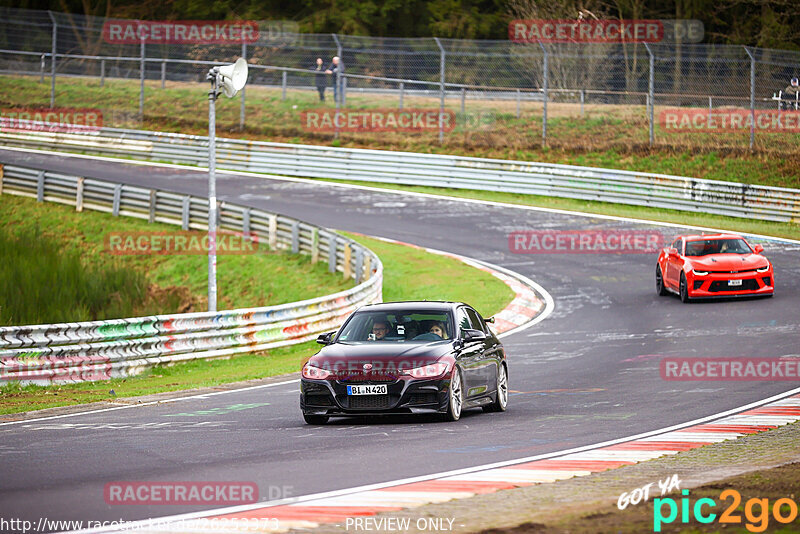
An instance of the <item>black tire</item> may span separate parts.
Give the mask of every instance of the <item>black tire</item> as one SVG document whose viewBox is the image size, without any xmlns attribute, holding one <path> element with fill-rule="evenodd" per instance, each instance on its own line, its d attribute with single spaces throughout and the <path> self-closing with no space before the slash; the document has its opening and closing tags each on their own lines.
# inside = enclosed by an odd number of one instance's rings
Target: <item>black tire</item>
<svg viewBox="0 0 800 534">
<path fill-rule="evenodd" d="M 666 288 L 663 281 L 663 275 L 661 269 L 659 265 L 657 265 L 656 270 L 656 292 L 658 296 L 664 296 L 669 294 Z"/>
<path fill-rule="evenodd" d="M 505 365 L 501 363 L 498 369 L 497 380 L 497 391 L 494 401 L 488 405 L 482 407 L 485 412 L 503 412 L 507 410 L 508 396 L 508 380 L 507 371 Z"/>
<path fill-rule="evenodd" d="M 306 423 L 310 425 L 322 425 L 328 422 L 329 418 L 328 416 L 323 415 L 307 414 L 303 414 L 303 417 Z"/>
<path fill-rule="evenodd" d="M 680 283 L 680 296 L 682 303 L 686 303 L 690 302 L 690 298 L 688 294 L 687 279 L 686 281 L 685 273 L 681 272 Z"/>
<path fill-rule="evenodd" d="M 460 370 L 456 366 L 453 371 L 450 386 L 448 390 L 448 406 L 447 411 L 444 415 L 443 420 L 451 422 L 459 421 L 463 407 L 464 396 L 463 389 L 463 382 Z"/>
</svg>

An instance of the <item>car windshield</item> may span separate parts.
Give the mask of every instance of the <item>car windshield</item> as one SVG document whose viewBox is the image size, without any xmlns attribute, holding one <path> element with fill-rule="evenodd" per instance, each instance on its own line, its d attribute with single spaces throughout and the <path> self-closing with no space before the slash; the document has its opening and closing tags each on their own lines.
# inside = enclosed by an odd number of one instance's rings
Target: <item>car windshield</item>
<svg viewBox="0 0 800 534">
<path fill-rule="evenodd" d="M 690 241 L 686 243 L 686 256 L 703 256 L 711 254 L 729 253 L 736 254 L 749 254 L 753 252 L 744 240 L 740 238 L 721 238 L 719 239 L 710 239 Z"/>
<path fill-rule="evenodd" d="M 336 338 L 336 342 L 351 343 L 424 343 L 452 339 L 454 330 L 451 314 L 447 311 L 416 309 L 382 312 L 365 310 L 356 312 L 343 327 Z"/>
</svg>

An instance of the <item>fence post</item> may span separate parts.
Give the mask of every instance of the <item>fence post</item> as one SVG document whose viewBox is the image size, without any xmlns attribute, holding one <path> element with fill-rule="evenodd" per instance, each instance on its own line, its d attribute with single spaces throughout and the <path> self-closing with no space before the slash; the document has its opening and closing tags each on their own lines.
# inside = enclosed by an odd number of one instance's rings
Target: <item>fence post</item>
<svg viewBox="0 0 800 534">
<path fill-rule="evenodd" d="M 166 61 L 162 61 L 161 68 L 161 88 L 163 89 L 165 88 L 166 70 Z"/>
<path fill-rule="evenodd" d="M 112 216 L 116 217 L 119 216 L 121 200 L 122 184 L 117 184 L 114 189 L 113 199 L 112 206 Z"/>
<path fill-rule="evenodd" d="M 516 118 L 519 119 L 521 114 L 521 93 L 520 89 L 516 89 Z"/>
<path fill-rule="evenodd" d="M 403 109 L 404 91 L 404 82 L 400 82 L 399 87 L 400 94 L 399 95 L 399 109 L 401 110 Z"/>
<path fill-rule="evenodd" d="M 101 73 L 100 86 L 102 87 L 104 86 L 105 74 L 105 59 L 101 59 Z"/>
<path fill-rule="evenodd" d="M 3 189 L 4 169 L 4 165 L 0 163 L 0 195 L 4 194 L 3 193 Z"/>
<path fill-rule="evenodd" d="M 750 111 L 751 118 L 749 147 L 752 151 L 754 147 L 755 133 L 755 56 L 750 52 L 749 48 L 745 46 L 744 48 L 750 59 Z"/>
<path fill-rule="evenodd" d="M 299 240 L 299 222 L 295 220 L 291 225 L 291 252 L 294 254 L 298 254 L 300 245 Z"/>
<path fill-rule="evenodd" d="M 190 227 L 190 209 L 191 197 L 187 195 L 183 197 L 182 202 L 182 230 L 187 231 Z"/>
<path fill-rule="evenodd" d="M 144 98 L 144 94 L 145 66 L 145 40 L 143 36 L 140 45 L 140 86 L 139 109 L 139 120 L 143 122 Z"/>
<path fill-rule="evenodd" d="M 78 177 L 76 185 L 76 212 L 83 212 L 84 190 L 84 183 L 85 177 Z"/>
<path fill-rule="evenodd" d="M 352 247 L 349 242 L 345 243 L 344 250 L 343 278 L 346 280 L 350 278 L 352 273 L 351 260 L 352 262 Z"/>
<path fill-rule="evenodd" d="M 150 190 L 149 201 L 149 213 L 148 222 L 151 224 L 155 222 L 155 218 L 157 197 L 157 190 Z"/>
<path fill-rule="evenodd" d="M 44 171 L 39 171 L 37 178 L 37 202 L 43 202 L 44 200 L 45 173 Z"/>
<path fill-rule="evenodd" d="M 240 131 L 244 131 L 245 125 L 245 113 L 246 99 L 245 95 L 246 85 L 240 91 L 241 95 L 240 102 L 240 110 L 239 127 Z M 247 42 L 242 42 L 241 57 L 246 60 L 247 56 Z"/>
<path fill-rule="evenodd" d="M 282 93 L 281 100 L 284 101 L 286 100 L 287 84 L 287 73 L 284 69 L 284 71 L 282 71 L 282 83 L 281 81 Z"/>
<path fill-rule="evenodd" d="M 446 55 L 444 48 L 442 46 L 438 37 L 433 37 L 440 50 L 440 100 L 439 123 L 439 140 L 440 144 L 443 143 L 444 135 L 444 124 L 443 120 L 445 101 L 445 77 Z"/>
<path fill-rule="evenodd" d="M 52 12 L 48 10 L 48 14 L 52 22 L 52 37 L 51 60 L 51 85 L 50 108 L 55 108 L 56 69 L 57 41 L 57 22 Z"/>
<path fill-rule="evenodd" d="M 465 112 L 465 89 L 463 86 L 461 89 L 461 110 L 462 116 Z"/>
<path fill-rule="evenodd" d="M 363 279 L 363 272 L 364 268 L 363 264 L 364 258 L 363 248 L 359 247 L 356 251 L 355 280 L 356 284 L 360 284 Z"/>
<path fill-rule="evenodd" d="M 654 56 L 648 44 L 644 43 L 649 56 L 649 70 L 648 93 L 648 104 L 647 108 L 649 125 L 649 146 L 654 147 Z"/>
<path fill-rule="evenodd" d="M 45 60 L 46 55 L 42 53 L 40 60 L 40 83 L 44 83 Z"/>
<path fill-rule="evenodd" d="M 341 94 L 342 106 L 345 107 L 347 106 L 346 96 L 347 90 L 347 79 L 346 75 L 342 75 L 342 83 L 340 88 L 341 90 Z"/>
<path fill-rule="evenodd" d="M 320 243 L 319 236 L 319 230 L 316 226 L 312 228 L 311 243 L 311 258 L 312 264 L 316 264 L 319 260 L 319 247 Z"/>
<path fill-rule="evenodd" d="M 251 208 L 248 207 L 243 210 L 242 219 L 242 223 L 243 237 L 248 240 L 251 240 Z"/>
<path fill-rule="evenodd" d="M 337 240 L 334 234 L 330 234 L 328 242 L 328 265 L 330 273 L 336 273 L 337 253 Z"/>
<path fill-rule="evenodd" d="M 268 239 L 269 249 L 274 252 L 277 248 L 277 215 L 269 215 L 268 232 Z"/>
<path fill-rule="evenodd" d="M 547 142 L 547 114 L 548 90 L 549 75 L 548 54 L 546 49 L 542 43 L 539 43 L 543 53 L 543 104 L 542 127 L 542 146 L 546 148 Z"/>
</svg>

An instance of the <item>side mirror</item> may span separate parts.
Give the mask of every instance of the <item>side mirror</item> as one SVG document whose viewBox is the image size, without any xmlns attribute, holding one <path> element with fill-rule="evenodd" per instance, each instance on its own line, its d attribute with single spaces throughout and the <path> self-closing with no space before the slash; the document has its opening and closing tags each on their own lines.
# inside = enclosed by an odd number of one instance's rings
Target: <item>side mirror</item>
<svg viewBox="0 0 800 534">
<path fill-rule="evenodd" d="M 676 257 L 680 254 L 678 254 L 678 250 L 675 248 L 669 248 L 668 251 L 668 256 L 671 257 Z"/>
<path fill-rule="evenodd" d="M 491 317 L 483 320 L 487 323 L 495 323 L 495 318 L 493 317 Z"/>
<path fill-rule="evenodd" d="M 332 343 L 332 339 L 335 332 L 330 332 L 319 335 L 316 341 L 320 344 L 323 345 L 329 345 Z"/>
<path fill-rule="evenodd" d="M 462 336 L 465 342 L 484 341 L 487 337 L 485 333 L 479 330 L 473 329 L 465 329 Z"/>
<path fill-rule="evenodd" d="M 755 253 L 759 255 L 762 251 L 763 253 L 764 248 L 762 245 L 758 244 L 756 244 L 753 248 Z"/>
</svg>

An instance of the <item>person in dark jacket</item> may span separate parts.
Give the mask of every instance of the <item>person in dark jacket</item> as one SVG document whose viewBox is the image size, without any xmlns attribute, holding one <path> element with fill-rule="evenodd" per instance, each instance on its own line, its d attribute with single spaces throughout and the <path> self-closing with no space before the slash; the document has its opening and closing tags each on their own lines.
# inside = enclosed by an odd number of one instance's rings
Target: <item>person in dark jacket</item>
<svg viewBox="0 0 800 534">
<path fill-rule="evenodd" d="M 339 57 L 337 56 L 332 58 L 332 62 L 326 71 L 327 74 L 333 75 L 334 101 L 338 102 L 340 85 L 341 81 L 341 76 L 344 72 L 344 66 Z"/>
<path fill-rule="evenodd" d="M 316 72 L 315 77 L 315 83 L 317 90 L 319 94 L 320 101 L 325 102 L 325 97 L 324 95 L 327 84 L 326 70 L 324 66 L 322 58 L 316 58 L 316 65 L 311 69 Z"/>
</svg>

